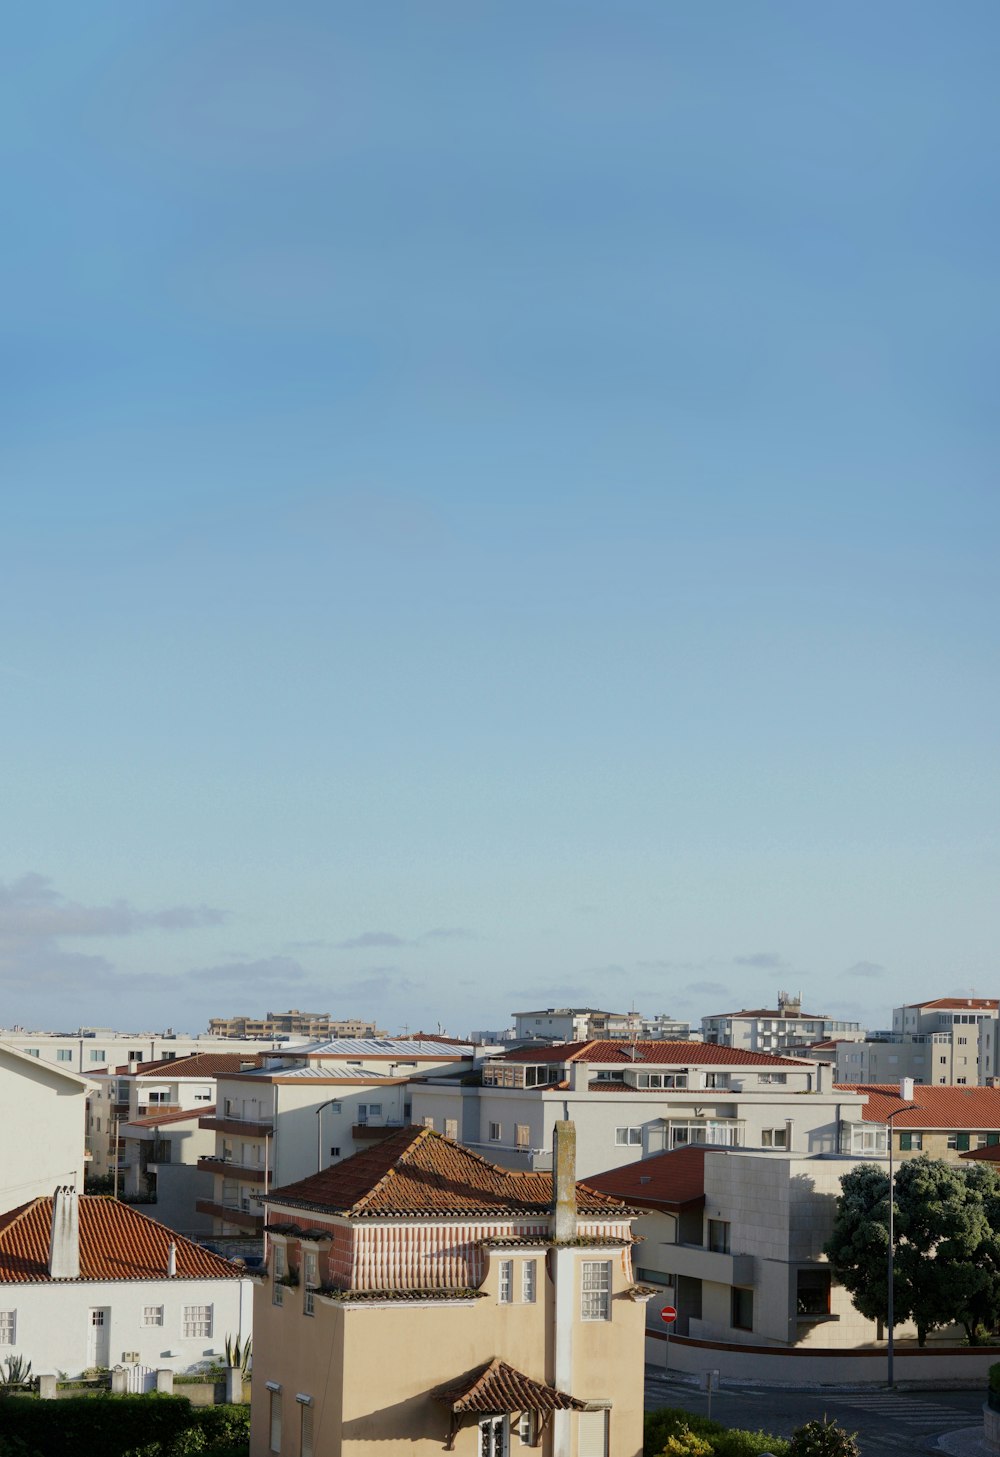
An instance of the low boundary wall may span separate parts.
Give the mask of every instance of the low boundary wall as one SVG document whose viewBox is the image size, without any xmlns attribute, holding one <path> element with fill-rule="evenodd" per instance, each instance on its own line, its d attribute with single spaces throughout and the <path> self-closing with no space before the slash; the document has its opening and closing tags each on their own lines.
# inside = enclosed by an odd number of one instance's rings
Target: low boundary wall
<svg viewBox="0 0 1000 1457">
<path fill-rule="evenodd" d="M 681 1374 L 700 1375 L 709 1370 L 718 1371 L 721 1379 L 779 1385 L 886 1385 L 886 1347 L 854 1349 L 811 1347 L 791 1348 L 717 1342 L 673 1335 L 669 1339 L 669 1369 Z M 969 1386 L 986 1385 L 990 1365 L 1000 1360 L 1000 1347 L 928 1346 L 895 1346 L 894 1375 L 897 1383 L 966 1382 Z M 645 1357 L 647 1364 L 664 1368 L 667 1364 L 667 1337 L 663 1331 L 646 1331 Z"/>
</svg>

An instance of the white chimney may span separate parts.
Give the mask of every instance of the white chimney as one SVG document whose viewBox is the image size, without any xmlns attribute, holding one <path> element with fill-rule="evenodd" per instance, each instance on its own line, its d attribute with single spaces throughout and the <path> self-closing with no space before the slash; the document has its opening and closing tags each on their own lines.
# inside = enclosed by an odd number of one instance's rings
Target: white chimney
<svg viewBox="0 0 1000 1457">
<path fill-rule="evenodd" d="M 167 1265 L 167 1276 L 172 1278 L 176 1276 L 176 1255 L 177 1249 L 175 1241 L 171 1240 L 168 1250 Z"/>
<path fill-rule="evenodd" d="M 79 1243 L 79 1203 L 76 1188 L 60 1186 L 56 1188 L 53 1199 L 48 1266 L 49 1274 L 52 1279 L 78 1279 L 80 1274 Z"/>
<path fill-rule="evenodd" d="M 555 1122 L 553 1140 L 553 1190 L 554 1238 L 558 1244 L 577 1238 L 576 1173 L 576 1133 L 573 1121 L 560 1121 Z"/>
<path fill-rule="evenodd" d="M 914 1079 L 911 1077 L 904 1077 L 899 1080 L 899 1096 L 902 1101 L 909 1102 L 913 1101 L 914 1087 Z"/>
</svg>

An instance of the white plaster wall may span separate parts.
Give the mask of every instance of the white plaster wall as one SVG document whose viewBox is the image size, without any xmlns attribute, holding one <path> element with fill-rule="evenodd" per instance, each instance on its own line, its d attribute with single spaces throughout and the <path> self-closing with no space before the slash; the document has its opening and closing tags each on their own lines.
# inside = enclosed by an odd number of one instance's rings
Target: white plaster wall
<svg viewBox="0 0 1000 1457">
<path fill-rule="evenodd" d="M 249 1335 L 252 1331 L 252 1283 L 246 1279 L 198 1280 L 64 1282 L 0 1286 L 0 1309 L 17 1311 L 16 1344 L 3 1354 L 19 1353 L 31 1361 L 35 1375 L 63 1372 L 72 1378 L 88 1367 L 88 1334 L 92 1307 L 109 1308 L 109 1366 L 122 1362 L 124 1352 L 138 1351 L 140 1364 L 184 1373 L 201 1361 L 224 1355 L 226 1335 Z M 213 1305 L 213 1333 L 211 1338 L 185 1338 L 181 1335 L 184 1305 Z M 164 1326 L 149 1328 L 143 1327 L 143 1306 L 164 1305 Z"/>
<path fill-rule="evenodd" d="M 0 1213 L 42 1196 L 50 1196 L 57 1185 L 68 1185 L 82 1192 L 85 1161 L 86 1086 L 57 1075 L 50 1069 L 25 1058 L 13 1056 L 0 1047 Z"/>
</svg>

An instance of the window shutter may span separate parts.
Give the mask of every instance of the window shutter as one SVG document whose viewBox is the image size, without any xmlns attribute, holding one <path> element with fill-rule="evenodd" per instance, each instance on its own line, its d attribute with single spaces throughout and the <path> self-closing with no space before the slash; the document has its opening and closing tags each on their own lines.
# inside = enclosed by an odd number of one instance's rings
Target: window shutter
<svg viewBox="0 0 1000 1457">
<path fill-rule="evenodd" d="M 578 1447 L 579 1457 L 607 1457 L 607 1412 L 602 1410 L 594 1412 L 581 1412 L 578 1417 Z"/>
</svg>

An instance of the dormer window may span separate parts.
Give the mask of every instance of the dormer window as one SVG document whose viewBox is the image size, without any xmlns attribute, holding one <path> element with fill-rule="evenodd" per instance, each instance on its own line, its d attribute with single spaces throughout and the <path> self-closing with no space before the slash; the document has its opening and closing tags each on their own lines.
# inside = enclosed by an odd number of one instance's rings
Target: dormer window
<svg viewBox="0 0 1000 1457">
<path fill-rule="evenodd" d="M 661 1089 L 688 1089 L 688 1071 L 672 1073 L 638 1073 L 636 1077 L 636 1086 L 640 1088 Z"/>
</svg>

